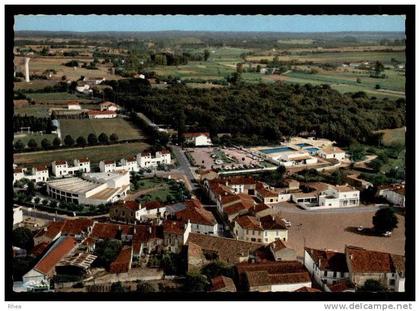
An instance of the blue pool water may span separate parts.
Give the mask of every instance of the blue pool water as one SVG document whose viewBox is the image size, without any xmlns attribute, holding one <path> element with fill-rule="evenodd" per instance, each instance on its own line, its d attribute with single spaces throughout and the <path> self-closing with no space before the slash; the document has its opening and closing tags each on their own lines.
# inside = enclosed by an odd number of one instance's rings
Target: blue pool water
<svg viewBox="0 0 420 311">
<path fill-rule="evenodd" d="M 303 149 L 307 151 L 311 154 L 314 154 L 318 152 L 319 150 L 319 149 L 315 147 L 312 147 L 308 148 Z"/>
<path fill-rule="evenodd" d="M 267 154 L 279 153 L 282 152 L 291 151 L 295 150 L 291 148 L 286 146 L 282 146 L 284 147 L 271 148 L 271 149 L 260 150 L 262 153 Z"/>
<path fill-rule="evenodd" d="M 300 143 L 295 145 L 298 146 L 302 148 L 305 147 L 311 147 L 312 145 L 305 143 Z"/>
</svg>

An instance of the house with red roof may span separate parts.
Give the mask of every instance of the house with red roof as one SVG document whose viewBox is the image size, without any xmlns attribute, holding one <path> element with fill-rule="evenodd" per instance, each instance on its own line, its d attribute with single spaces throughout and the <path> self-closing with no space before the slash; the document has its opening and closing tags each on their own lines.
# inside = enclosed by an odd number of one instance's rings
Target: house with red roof
<svg viewBox="0 0 420 311">
<path fill-rule="evenodd" d="M 268 244 L 278 240 L 287 241 L 288 237 L 288 231 L 284 224 L 281 221 L 274 217 L 269 215 L 258 219 L 254 216 L 246 215 L 236 217 L 234 220 L 234 233 L 237 239 L 246 241 L 257 242 Z"/>
<path fill-rule="evenodd" d="M 191 223 L 191 232 L 196 233 L 208 234 L 213 235 L 218 235 L 218 224 L 215 218 L 211 212 L 206 210 L 202 205 L 200 201 L 196 199 L 192 199 L 184 202 L 186 208 L 180 211 L 175 213 L 175 216 L 178 220 Z"/>
<path fill-rule="evenodd" d="M 179 253 L 184 245 L 186 244 L 189 235 L 191 231 L 191 223 L 189 222 L 185 223 L 184 221 L 172 220 L 168 219 L 163 222 L 163 235 L 164 239 L 163 244 L 164 248 L 170 252 Z"/>
<path fill-rule="evenodd" d="M 119 254 L 115 260 L 110 264 L 110 269 L 108 270 L 112 273 L 123 273 L 127 272 L 131 269 L 133 253 L 133 248 L 128 246 L 124 246 L 121 250 Z"/>
<path fill-rule="evenodd" d="M 141 211 L 141 204 L 136 201 L 119 201 L 110 208 L 109 215 L 110 219 L 114 221 L 125 223 L 134 223 L 141 220 L 140 209 Z"/>
<path fill-rule="evenodd" d="M 60 237 L 51 247 L 38 262 L 33 268 L 22 277 L 23 281 L 23 285 L 28 291 L 39 290 L 49 290 L 50 286 L 50 281 L 55 274 L 55 268 L 58 263 L 73 251 L 77 247 L 78 243 L 74 238 L 70 237 Z"/>
</svg>

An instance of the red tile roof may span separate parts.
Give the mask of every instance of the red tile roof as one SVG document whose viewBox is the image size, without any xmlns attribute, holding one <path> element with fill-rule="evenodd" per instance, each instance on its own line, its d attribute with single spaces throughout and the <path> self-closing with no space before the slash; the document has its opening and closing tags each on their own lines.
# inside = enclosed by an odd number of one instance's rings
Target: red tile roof
<svg viewBox="0 0 420 311">
<path fill-rule="evenodd" d="M 392 259 L 391 254 L 382 252 L 368 250 L 358 247 L 346 246 L 345 251 L 346 256 L 348 260 L 349 269 L 353 273 L 380 273 L 395 272 L 395 267 Z"/>
<path fill-rule="evenodd" d="M 121 205 L 128 209 L 135 211 L 139 210 L 140 206 L 140 205 L 137 201 L 133 201 L 129 200 L 131 201 L 126 201 L 121 204 L 119 205 Z"/>
<path fill-rule="evenodd" d="M 165 220 L 163 223 L 163 229 L 164 233 L 168 233 L 172 234 L 181 235 L 183 234 L 185 230 L 183 221 Z"/>
<path fill-rule="evenodd" d="M 215 278 L 211 279 L 211 283 L 212 285 L 210 291 L 217 291 L 223 289 L 224 289 L 227 291 L 229 291 L 236 292 L 236 288 L 234 283 L 232 279 L 222 275 L 221 276 L 213 277 Z"/>
<path fill-rule="evenodd" d="M 286 228 L 283 222 L 282 222 L 277 218 L 270 215 L 265 216 L 260 218 L 261 225 L 264 230 L 286 230 Z"/>
<path fill-rule="evenodd" d="M 91 161 L 87 158 L 81 158 L 80 157 L 79 162 L 84 163 L 90 162 Z"/>
<path fill-rule="evenodd" d="M 277 197 L 278 195 L 279 194 L 271 190 L 265 188 L 263 183 L 259 182 L 258 182 L 256 186 L 256 190 L 260 196 L 264 197 Z"/>
<path fill-rule="evenodd" d="M 273 242 L 269 244 L 269 245 L 274 252 L 279 251 L 288 247 L 286 245 L 282 240 L 277 240 Z"/>
<path fill-rule="evenodd" d="M 111 263 L 110 268 L 110 272 L 113 273 L 122 273 L 127 272 L 131 269 L 131 265 L 132 253 L 133 252 L 132 247 L 127 247 L 127 246 L 122 248 L 119 254 L 115 260 Z"/>
<path fill-rule="evenodd" d="M 106 165 L 115 164 L 115 161 L 111 160 L 103 160 L 103 163 Z"/>
<path fill-rule="evenodd" d="M 74 249 L 77 244 L 77 241 L 71 237 L 64 237 L 63 239 L 59 239 L 44 256 L 35 266 L 33 269 L 43 274 L 50 274 L 58 262 L 62 260 L 66 256 Z"/>
<path fill-rule="evenodd" d="M 241 228 L 246 229 L 252 230 L 263 231 L 263 227 L 262 229 L 260 222 L 256 219 L 258 218 L 251 216 L 240 216 L 236 218 L 235 217 L 235 221 Z"/>
<path fill-rule="evenodd" d="M 230 177 L 225 179 L 224 181 L 228 184 L 241 185 L 253 185 L 257 183 L 253 177 L 245 176 L 233 176 L 235 177 Z"/>
<path fill-rule="evenodd" d="M 91 232 L 90 237 L 98 239 L 115 239 L 120 231 L 123 234 L 127 234 L 130 232 L 131 226 L 122 224 L 100 223 L 95 223 L 93 227 Z"/>
<path fill-rule="evenodd" d="M 204 208 L 198 200 L 189 200 L 185 202 L 186 207 L 184 210 L 180 211 L 175 214 L 177 219 L 187 222 L 189 219 L 191 223 L 204 225 L 213 226 L 217 223 L 212 213 L 204 209 Z"/>
<path fill-rule="evenodd" d="M 155 200 L 153 201 L 151 201 L 144 203 L 144 207 L 148 210 L 157 209 L 163 206 L 161 204 L 159 201 Z"/>
<path fill-rule="evenodd" d="M 337 252 L 329 250 L 321 250 L 309 248 L 306 247 L 305 250 L 309 255 L 317 266 L 323 271 L 327 270 L 329 271 L 348 272 L 348 269 L 346 261 L 346 257 L 344 253 Z"/>
<path fill-rule="evenodd" d="M 53 222 L 48 223 L 48 225 L 37 232 L 37 234 L 33 237 L 36 238 L 41 237 L 45 237 L 49 239 L 53 239 L 59 234 L 60 234 L 64 226 L 64 221 L 56 222 L 53 221 Z"/>
<path fill-rule="evenodd" d="M 47 166 L 45 165 L 39 165 L 35 166 L 35 169 L 38 171 L 44 171 L 48 170 Z"/>
<path fill-rule="evenodd" d="M 305 287 L 307 286 L 303 287 L 302 287 L 294 291 L 297 292 L 321 292 L 321 290 L 311 287 Z"/>
<path fill-rule="evenodd" d="M 226 207 L 223 207 L 223 212 L 228 215 L 233 215 L 238 213 L 241 211 L 245 211 L 249 209 L 241 202 L 237 202 L 239 203 L 235 203 Z"/>
<path fill-rule="evenodd" d="M 80 218 L 76 219 L 66 219 L 64 225 L 62 229 L 62 234 L 73 235 L 77 235 L 82 233 L 83 232 L 87 233 L 89 227 L 93 226 L 93 220 L 85 218 Z"/>
<path fill-rule="evenodd" d="M 43 254 L 47 249 L 50 244 L 50 242 L 42 242 L 36 245 L 32 248 L 31 253 L 33 256 L 37 257 Z"/>
<path fill-rule="evenodd" d="M 56 160 L 55 163 L 57 165 L 63 165 L 67 164 L 67 161 L 63 160 Z"/>
</svg>

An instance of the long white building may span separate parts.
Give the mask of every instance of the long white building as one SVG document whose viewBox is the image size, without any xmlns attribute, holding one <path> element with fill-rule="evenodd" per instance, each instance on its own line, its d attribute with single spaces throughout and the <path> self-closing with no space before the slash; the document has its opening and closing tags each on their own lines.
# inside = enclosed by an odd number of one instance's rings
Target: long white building
<svg viewBox="0 0 420 311">
<path fill-rule="evenodd" d="M 52 163 L 52 174 L 56 177 L 62 177 L 70 175 L 74 175 L 75 172 L 79 171 L 83 173 L 89 173 L 91 170 L 90 163 L 89 159 L 85 158 L 83 159 L 74 159 L 73 162 L 73 166 L 69 166 L 68 162 L 64 160 L 60 160 L 54 161 Z"/>
<path fill-rule="evenodd" d="M 74 177 L 58 179 L 47 182 L 47 192 L 49 196 L 59 200 L 80 204 L 91 205 L 98 205 L 102 204 L 113 203 L 124 198 L 126 196 L 130 186 L 130 178 L 129 173 L 125 171 L 126 172 L 102 173 L 85 173 L 81 178 L 77 177 Z"/>
<path fill-rule="evenodd" d="M 42 165 L 37 166 L 33 167 L 29 170 L 26 168 L 18 168 L 18 167 L 14 169 L 13 180 L 13 184 L 17 181 L 21 180 L 22 179 L 26 179 L 30 180 L 34 182 L 44 182 L 48 180 L 49 176 L 49 172 L 47 167 Z"/>
</svg>

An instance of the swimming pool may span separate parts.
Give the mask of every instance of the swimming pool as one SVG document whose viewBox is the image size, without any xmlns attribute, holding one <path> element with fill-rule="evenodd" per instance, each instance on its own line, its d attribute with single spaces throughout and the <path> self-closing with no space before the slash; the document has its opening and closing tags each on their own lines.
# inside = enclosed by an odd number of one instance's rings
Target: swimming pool
<svg viewBox="0 0 420 311">
<path fill-rule="evenodd" d="M 312 147 L 308 148 L 303 149 L 307 151 L 312 155 L 318 152 L 319 150 L 320 149 L 315 147 Z"/>
<path fill-rule="evenodd" d="M 295 150 L 287 146 L 282 146 L 284 147 L 279 147 L 268 149 L 261 150 L 259 151 L 265 154 L 269 154 L 278 153 L 289 151 L 291 151 Z"/>
</svg>

